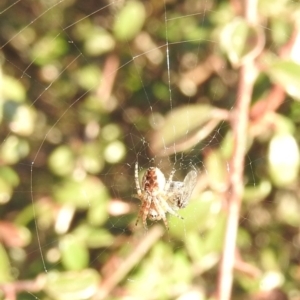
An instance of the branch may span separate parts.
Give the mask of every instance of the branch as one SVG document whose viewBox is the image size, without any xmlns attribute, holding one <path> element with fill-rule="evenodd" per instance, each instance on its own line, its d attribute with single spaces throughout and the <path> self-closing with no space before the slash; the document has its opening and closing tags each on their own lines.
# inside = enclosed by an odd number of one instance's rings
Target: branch
<svg viewBox="0 0 300 300">
<path fill-rule="evenodd" d="M 131 254 L 127 257 L 125 261 L 119 265 L 117 270 L 110 275 L 109 277 L 104 279 L 98 291 L 94 297 L 92 298 L 96 300 L 104 299 L 108 296 L 121 280 L 123 280 L 125 276 L 129 273 L 131 269 L 139 263 L 149 250 L 161 237 L 164 232 L 162 226 L 153 226 L 149 231 L 145 237 L 138 245 Z"/>
<path fill-rule="evenodd" d="M 232 113 L 231 123 L 234 139 L 234 147 L 230 163 L 229 187 L 228 200 L 228 211 L 223 252 L 218 277 L 217 300 L 230 300 L 231 294 L 233 279 L 233 272 L 235 261 L 235 251 L 241 202 L 244 190 L 243 174 L 244 172 L 244 161 L 246 150 L 249 112 L 249 108 L 251 101 L 253 87 L 257 72 L 253 58 L 245 60 L 240 69 L 240 72 L 236 105 Z M 256 9 L 257 1 L 253 0 L 245 0 L 245 17 L 250 24 L 256 23 Z"/>
</svg>

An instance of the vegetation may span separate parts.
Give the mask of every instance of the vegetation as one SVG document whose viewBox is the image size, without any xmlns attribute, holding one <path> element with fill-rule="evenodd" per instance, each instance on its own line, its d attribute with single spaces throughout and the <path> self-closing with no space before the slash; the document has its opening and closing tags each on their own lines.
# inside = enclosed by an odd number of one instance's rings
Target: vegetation
<svg viewBox="0 0 300 300">
<path fill-rule="evenodd" d="M 205 1 L 149 1 L 35 0 L 12 1 L 2 0 L 0 4 L 0 53 L 1 57 L 0 98 L 1 143 L 0 150 L 0 238 L 0 287 L 2 299 L 52 299 L 56 300 L 107 299 L 300 299 L 299 276 L 300 226 L 299 155 L 300 86 L 299 31 L 300 5 L 298 1 L 285 0 Z M 198 181 L 189 205 L 178 212 L 184 219 L 168 216 L 169 231 L 159 222 L 148 222 L 148 230 L 135 225 L 140 203 L 135 197 L 134 166 L 137 159 L 142 170 L 155 165 L 167 176 L 175 166 L 177 180 L 182 180 L 191 168 L 199 169 Z"/>
</svg>

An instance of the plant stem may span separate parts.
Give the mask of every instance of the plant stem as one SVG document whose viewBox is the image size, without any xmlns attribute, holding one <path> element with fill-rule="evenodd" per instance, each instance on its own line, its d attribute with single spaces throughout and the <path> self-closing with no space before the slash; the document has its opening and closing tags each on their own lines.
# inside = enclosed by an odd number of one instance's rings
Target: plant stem
<svg viewBox="0 0 300 300">
<path fill-rule="evenodd" d="M 249 111 L 249 107 L 251 102 L 253 86 L 256 75 L 256 69 L 253 59 L 249 59 L 244 62 L 240 69 L 238 91 L 236 105 L 232 113 L 231 123 L 234 139 L 234 146 L 230 164 L 228 203 L 227 220 L 224 244 L 218 279 L 217 300 L 229 300 L 231 296 L 233 277 L 233 272 L 235 260 L 236 240 L 237 236 L 240 210 L 244 189 L 243 175 L 244 171 L 244 161 L 247 148 L 247 144 Z M 245 16 L 248 22 L 253 24 L 256 20 L 256 1 L 250 0 L 245 0 Z"/>
</svg>

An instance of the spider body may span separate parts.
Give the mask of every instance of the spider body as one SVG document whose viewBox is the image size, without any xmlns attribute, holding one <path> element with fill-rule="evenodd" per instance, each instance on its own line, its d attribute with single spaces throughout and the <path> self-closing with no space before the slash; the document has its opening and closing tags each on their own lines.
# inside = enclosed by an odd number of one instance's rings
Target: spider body
<svg viewBox="0 0 300 300">
<path fill-rule="evenodd" d="M 153 167 L 148 168 L 142 179 L 142 187 L 140 184 L 138 174 L 138 162 L 135 165 L 135 181 L 137 193 L 136 197 L 142 202 L 136 225 L 141 217 L 145 228 L 147 228 L 147 218 L 154 221 L 163 220 L 167 229 L 168 227 L 168 223 L 166 217 L 166 213 L 168 212 L 182 219 L 175 211 L 186 206 L 196 182 L 196 177 L 197 173 L 195 171 L 191 171 L 186 177 L 191 173 L 193 174 L 192 178 L 194 183 L 185 186 L 188 182 L 171 181 L 176 170 L 171 172 L 167 181 L 160 169 Z M 186 191 L 186 186 L 192 190 L 190 191 Z"/>
</svg>

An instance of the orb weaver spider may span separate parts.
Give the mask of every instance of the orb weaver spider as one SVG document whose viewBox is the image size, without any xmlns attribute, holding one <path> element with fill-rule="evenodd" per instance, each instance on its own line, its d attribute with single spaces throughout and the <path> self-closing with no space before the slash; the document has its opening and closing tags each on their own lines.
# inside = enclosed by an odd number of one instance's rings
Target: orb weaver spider
<svg viewBox="0 0 300 300">
<path fill-rule="evenodd" d="M 187 205 L 193 190 L 196 184 L 197 172 L 193 170 L 187 174 L 183 182 L 179 181 L 172 181 L 176 169 L 172 170 L 167 181 L 160 168 L 154 167 L 148 168 L 142 179 L 142 185 L 140 185 L 138 173 L 138 162 L 135 163 L 135 183 L 137 191 L 136 197 L 142 202 L 136 223 L 137 224 L 141 217 L 145 229 L 147 229 L 147 218 L 153 221 L 157 221 L 162 219 L 167 229 L 169 228 L 165 213 L 169 213 L 179 218 L 183 219 L 176 211 L 179 209 L 183 208 Z"/>
</svg>

